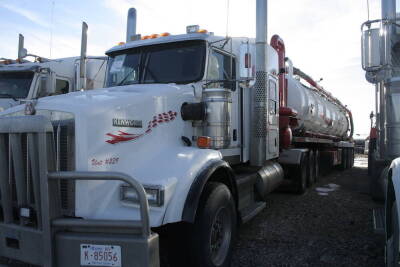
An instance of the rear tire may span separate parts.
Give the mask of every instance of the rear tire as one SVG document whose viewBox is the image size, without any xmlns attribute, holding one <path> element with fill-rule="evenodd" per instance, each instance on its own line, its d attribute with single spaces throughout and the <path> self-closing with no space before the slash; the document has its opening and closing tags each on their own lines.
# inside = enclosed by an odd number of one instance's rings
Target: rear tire
<svg viewBox="0 0 400 267">
<path fill-rule="evenodd" d="M 348 161 L 348 155 L 347 150 L 346 148 L 342 148 L 341 159 L 341 163 L 340 168 L 341 170 L 345 170 L 347 169 Z"/>
<path fill-rule="evenodd" d="M 222 183 L 212 182 L 207 184 L 203 194 L 202 195 L 193 229 L 191 244 L 191 250 L 192 262 L 190 266 L 201 267 L 229 267 L 231 262 L 232 252 L 235 241 L 237 223 L 237 219 L 235 203 L 232 195 L 228 187 Z"/>
<path fill-rule="evenodd" d="M 399 259 L 400 261 L 399 252 L 399 224 L 397 208 L 396 202 L 394 202 L 392 206 L 391 219 L 391 225 L 390 229 L 392 234 L 390 238 L 386 240 L 386 266 L 389 267 L 399 267 Z"/>
<path fill-rule="evenodd" d="M 315 155 L 313 150 L 310 150 L 309 153 L 309 161 L 308 168 L 307 183 L 307 187 L 311 187 L 315 181 Z"/>
<path fill-rule="evenodd" d="M 306 191 L 307 187 L 307 174 L 308 164 L 308 155 L 304 152 L 301 158 L 300 163 L 300 164 L 294 168 L 293 176 L 295 185 L 295 189 L 296 193 L 301 194 L 302 194 Z"/>
<path fill-rule="evenodd" d="M 319 150 L 315 150 L 315 154 L 314 152 L 315 158 L 315 164 L 314 179 L 314 183 L 317 183 L 320 177 L 320 155 Z"/>
</svg>

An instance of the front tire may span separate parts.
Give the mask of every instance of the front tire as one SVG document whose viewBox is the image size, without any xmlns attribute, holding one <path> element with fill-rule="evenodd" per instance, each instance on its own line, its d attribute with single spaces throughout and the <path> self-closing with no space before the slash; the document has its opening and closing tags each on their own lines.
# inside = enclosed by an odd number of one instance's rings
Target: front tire
<svg viewBox="0 0 400 267">
<path fill-rule="evenodd" d="M 205 190 L 202 196 L 196 217 L 193 230 L 192 249 L 193 261 L 191 266 L 202 267 L 226 267 L 230 266 L 233 248 L 235 241 L 237 223 L 237 219 L 235 203 L 232 195 L 228 187 L 224 184 L 215 182 L 211 182 L 206 185 Z"/>
</svg>

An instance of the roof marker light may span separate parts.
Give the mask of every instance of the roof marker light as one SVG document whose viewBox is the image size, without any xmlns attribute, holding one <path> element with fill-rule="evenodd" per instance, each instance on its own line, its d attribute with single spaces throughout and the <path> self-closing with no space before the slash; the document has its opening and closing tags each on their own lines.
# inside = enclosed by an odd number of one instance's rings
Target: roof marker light
<svg viewBox="0 0 400 267">
<path fill-rule="evenodd" d="M 199 31 L 200 29 L 199 25 L 190 25 L 186 27 L 186 32 L 187 34 L 191 33 L 195 33 Z"/>
<path fill-rule="evenodd" d="M 162 37 L 170 36 L 170 33 L 166 32 L 162 33 L 161 32 L 160 37 Z"/>
<path fill-rule="evenodd" d="M 149 36 L 151 37 L 149 38 L 154 39 L 159 37 L 159 35 L 157 34 L 153 34 Z"/>
<path fill-rule="evenodd" d="M 150 36 L 148 35 L 144 36 L 141 38 L 143 40 L 150 39 Z"/>
<path fill-rule="evenodd" d="M 119 42 L 118 45 L 120 46 L 121 45 L 125 45 L 125 42 Z"/>
<path fill-rule="evenodd" d="M 201 29 L 196 32 L 200 33 L 208 33 L 208 31 L 204 29 Z"/>
</svg>

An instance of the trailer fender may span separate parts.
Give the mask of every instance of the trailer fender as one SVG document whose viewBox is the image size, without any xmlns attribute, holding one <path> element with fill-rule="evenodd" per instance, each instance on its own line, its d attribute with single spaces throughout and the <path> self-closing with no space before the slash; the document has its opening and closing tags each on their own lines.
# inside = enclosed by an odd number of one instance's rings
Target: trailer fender
<svg viewBox="0 0 400 267">
<path fill-rule="evenodd" d="M 193 182 L 187 195 L 182 214 L 182 221 L 193 223 L 195 219 L 198 205 L 199 205 L 201 195 L 205 186 L 207 182 L 216 178 L 222 178 L 219 176 L 212 176 L 217 172 L 221 172 L 224 176 L 223 181 L 230 189 L 237 205 L 237 187 L 236 182 L 234 178 L 234 174 L 228 163 L 222 160 L 214 160 L 199 172 Z"/>
</svg>

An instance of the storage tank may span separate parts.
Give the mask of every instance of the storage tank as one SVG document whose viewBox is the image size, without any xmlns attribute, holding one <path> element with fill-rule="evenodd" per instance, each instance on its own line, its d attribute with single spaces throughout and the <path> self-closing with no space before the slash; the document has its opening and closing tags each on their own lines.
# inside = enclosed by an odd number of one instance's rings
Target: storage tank
<svg viewBox="0 0 400 267">
<path fill-rule="evenodd" d="M 287 87 L 288 91 L 287 98 L 287 106 L 297 111 L 298 126 L 292 129 L 295 136 L 296 135 L 300 135 L 307 132 L 316 135 L 325 135 L 343 138 L 347 137 L 347 135 L 350 125 L 346 115 L 347 111 L 323 95 L 316 89 L 305 86 L 298 80 L 292 76 L 287 75 Z"/>
</svg>

